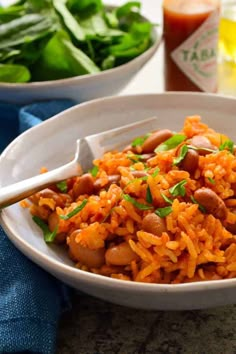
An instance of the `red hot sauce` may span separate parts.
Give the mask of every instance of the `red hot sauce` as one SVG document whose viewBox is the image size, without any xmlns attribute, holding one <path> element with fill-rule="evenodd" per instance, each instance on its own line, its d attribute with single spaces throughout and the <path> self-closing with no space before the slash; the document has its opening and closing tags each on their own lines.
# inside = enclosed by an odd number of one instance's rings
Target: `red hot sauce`
<svg viewBox="0 0 236 354">
<path fill-rule="evenodd" d="M 165 63 L 165 89 L 168 91 L 194 91 L 217 92 L 217 55 L 220 0 L 163 0 L 163 7 L 164 39 Z"/>
</svg>

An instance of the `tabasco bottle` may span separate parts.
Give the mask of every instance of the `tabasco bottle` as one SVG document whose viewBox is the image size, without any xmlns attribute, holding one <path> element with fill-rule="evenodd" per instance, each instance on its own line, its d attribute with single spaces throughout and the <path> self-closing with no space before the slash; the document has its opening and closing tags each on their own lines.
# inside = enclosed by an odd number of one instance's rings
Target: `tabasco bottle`
<svg viewBox="0 0 236 354">
<path fill-rule="evenodd" d="M 217 57 L 218 35 L 220 8 L 220 0 L 163 0 L 164 45 L 165 65 L 165 89 L 169 91 L 192 91 L 217 92 Z"/>
</svg>

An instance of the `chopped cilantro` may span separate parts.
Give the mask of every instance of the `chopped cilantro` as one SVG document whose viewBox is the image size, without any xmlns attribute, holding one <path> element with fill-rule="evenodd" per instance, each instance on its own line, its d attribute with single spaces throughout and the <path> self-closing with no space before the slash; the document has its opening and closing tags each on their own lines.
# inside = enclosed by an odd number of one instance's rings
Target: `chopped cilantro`
<svg viewBox="0 0 236 354">
<path fill-rule="evenodd" d="M 40 227 L 43 233 L 44 237 L 44 241 L 47 243 L 52 243 L 55 239 L 58 229 L 58 224 L 56 227 L 53 231 L 53 232 L 50 231 L 48 226 L 41 218 L 37 216 L 33 216 L 32 218 L 35 223 Z"/>
<path fill-rule="evenodd" d="M 69 213 L 66 215 L 60 215 L 60 218 L 64 220 L 68 220 L 69 219 L 78 213 L 84 208 L 88 201 L 87 199 L 84 199 L 82 203 Z"/>
</svg>

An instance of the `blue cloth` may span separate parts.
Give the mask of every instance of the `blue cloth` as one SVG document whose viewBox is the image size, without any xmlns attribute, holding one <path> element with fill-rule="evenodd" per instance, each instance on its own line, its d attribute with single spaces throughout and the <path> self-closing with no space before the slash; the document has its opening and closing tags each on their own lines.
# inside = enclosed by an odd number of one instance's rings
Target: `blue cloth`
<svg viewBox="0 0 236 354">
<path fill-rule="evenodd" d="M 23 352 L 49 354 L 54 353 L 55 349 L 56 333 L 58 320 L 62 311 L 69 307 L 69 289 L 53 277 L 34 264 L 18 251 L 8 239 L 0 225 L 0 353 L 18 353 Z M 0 103 L 0 151 L 21 132 L 62 111 L 74 105 L 74 102 L 66 100 L 42 102 L 23 107 L 8 104 Z"/>
</svg>

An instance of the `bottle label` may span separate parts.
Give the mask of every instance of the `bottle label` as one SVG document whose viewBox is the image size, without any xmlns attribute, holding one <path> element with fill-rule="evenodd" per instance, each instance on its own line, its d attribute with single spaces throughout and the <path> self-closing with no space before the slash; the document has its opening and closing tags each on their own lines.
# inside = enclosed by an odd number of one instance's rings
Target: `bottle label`
<svg viewBox="0 0 236 354">
<path fill-rule="evenodd" d="M 219 16 L 219 11 L 217 10 L 212 13 L 192 35 L 171 53 L 171 56 L 173 60 L 182 72 L 197 86 L 203 91 L 208 92 L 217 92 L 217 54 L 218 38 Z"/>
</svg>

